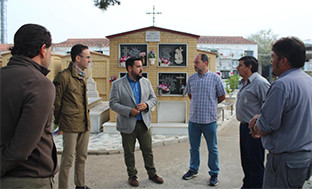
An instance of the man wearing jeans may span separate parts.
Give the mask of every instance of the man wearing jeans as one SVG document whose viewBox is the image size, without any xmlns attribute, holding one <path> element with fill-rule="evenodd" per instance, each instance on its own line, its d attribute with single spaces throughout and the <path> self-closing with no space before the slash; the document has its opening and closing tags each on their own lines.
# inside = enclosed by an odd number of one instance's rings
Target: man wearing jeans
<svg viewBox="0 0 312 189">
<path fill-rule="evenodd" d="M 208 148 L 209 154 L 208 166 L 210 170 L 209 174 L 211 177 L 209 182 L 212 187 L 218 184 L 218 177 L 219 169 L 218 160 L 217 137 L 217 105 L 225 99 L 225 91 L 220 77 L 216 74 L 208 70 L 208 57 L 204 54 L 198 54 L 194 61 L 194 68 L 197 73 L 193 74 L 189 77 L 186 92 L 188 93 L 188 97 L 191 99 L 189 121 L 189 140 L 191 148 L 190 151 L 190 164 L 189 171 L 181 177 L 186 180 L 187 180 L 197 176 L 200 162 L 200 154 L 199 149 L 201 141 L 201 133 L 205 137 Z"/>
</svg>

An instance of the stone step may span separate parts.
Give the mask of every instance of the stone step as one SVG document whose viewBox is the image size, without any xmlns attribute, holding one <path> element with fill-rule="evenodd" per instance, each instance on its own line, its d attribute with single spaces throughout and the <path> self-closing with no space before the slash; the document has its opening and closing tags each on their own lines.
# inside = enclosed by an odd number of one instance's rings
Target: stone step
<svg viewBox="0 0 312 189">
<path fill-rule="evenodd" d="M 153 135 L 187 135 L 188 133 L 188 124 L 186 123 L 152 123 L 151 126 L 151 131 Z M 114 122 L 107 122 L 103 124 L 103 129 L 104 133 L 111 134 L 115 134 L 120 132 L 116 130 L 116 123 Z"/>
<path fill-rule="evenodd" d="M 103 123 L 108 121 L 109 119 L 109 107 L 107 103 L 102 101 L 98 101 L 91 109 L 90 107 L 90 115 L 91 129 L 91 133 L 97 133 L 101 132 Z"/>
</svg>

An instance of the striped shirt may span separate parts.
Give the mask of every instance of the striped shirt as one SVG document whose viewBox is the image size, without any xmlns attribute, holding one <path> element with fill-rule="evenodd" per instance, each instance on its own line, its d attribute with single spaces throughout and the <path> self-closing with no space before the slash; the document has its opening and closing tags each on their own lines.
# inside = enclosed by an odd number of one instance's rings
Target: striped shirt
<svg viewBox="0 0 312 189">
<path fill-rule="evenodd" d="M 191 100 L 190 107 L 189 121 L 200 124 L 208 124 L 217 121 L 217 113 L 218 97 L 225 95 L 225 90 L 222 84 L 221 77 L 216 74 L 209 71 L 201 76 L 197 73 L 192 74 L 189 78 L 187 85 L 186 92 L 192 96 Z"/>
</svg>

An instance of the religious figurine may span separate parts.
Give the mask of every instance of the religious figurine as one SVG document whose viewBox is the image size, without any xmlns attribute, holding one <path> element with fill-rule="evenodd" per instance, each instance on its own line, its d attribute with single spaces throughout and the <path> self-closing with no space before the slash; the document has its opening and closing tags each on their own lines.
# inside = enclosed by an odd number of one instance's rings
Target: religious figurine
<svg viewBox="0 0 312 189">
<path fill-rule="evenodd" d="M 183 50 L 181 46 L 180 48 L 175 50 L 175 63 L 178 64 L 182 64 L 183 62 L 183 57 L 182 52 Z"/>
</svg>

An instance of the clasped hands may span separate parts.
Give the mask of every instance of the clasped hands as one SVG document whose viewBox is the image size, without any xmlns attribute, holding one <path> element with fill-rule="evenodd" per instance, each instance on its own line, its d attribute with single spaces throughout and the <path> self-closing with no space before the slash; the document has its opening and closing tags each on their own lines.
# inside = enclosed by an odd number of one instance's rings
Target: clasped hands
<svg viewBox="0 0 312 189">
<path fill-rule="evenodd" d="M 259 138 L 261 137 L 259 128 L 258 127 L 256 123 L 259 116 L 258 114 L 256 115 L 250 120 L 249 124 L 250 134 L 253 135 L 251 136 L 255 138 Z"/>
<path fill-rule="evenodd" d="M 145 103 L 142 103 L 138 104 L 135 108 L 131 108 L 131 115 L 134 116 L 138 115 L 141 111 L 143 111 L 147 109 L 147 104 Z"/>
</svg>

